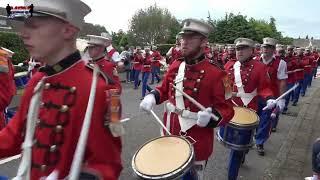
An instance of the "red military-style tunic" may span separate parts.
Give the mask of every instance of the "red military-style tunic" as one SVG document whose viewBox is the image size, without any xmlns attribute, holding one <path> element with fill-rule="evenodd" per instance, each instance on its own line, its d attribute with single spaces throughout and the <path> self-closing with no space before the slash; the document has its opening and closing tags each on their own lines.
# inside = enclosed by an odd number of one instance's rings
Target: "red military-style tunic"
<svg viewBox="0 0 320 180">
<path fill-rule="evenodd" d="M 151 61 L 153 57 L 152 56 L 151 54 L 146 54 L 146 55 L 142 62 L 143 66 L 142 64 L 142 68 L 141 72 L 151 72 L 151 65 L 152 61 Z"/>
<path fill-rule="evenodd" d="M 303 59 L 302 57 L 302 62 L 304 69 L 304 73 L 306 74 L 310 74 L 312 73 L 312 69 L 313 57 L 310 55 L 304 55 Z"/>
<path fill-rule="evenodd" d="M 16 92 L 16 87 L 14 77 L 14 68 L 10 58 L 7 57 L 7 53 L 1 50 L 0 51 L 0 129 L 2 129 L 5 125 L 5 121 L 4 112 L 6 107 L 10 104 L 11 100 L 15 94 Z"/>
<path fill-rule="evenodd" d="M 183 91 L 192 97 L 205 107 L 211 107 L 219 113 L 222 119 L 219 125 L 224 125 L 230 121 L 234 114 L 234 111 L 230 102 L 225 99 L 225 87 L 229 85 L 226 80 L 227 76 L 225 72 L 212 63 L 209 59 L 204 59 L 204 56 L 198 59 L 202 60 L 196 64 L 190 65 L 186 64 L 183 82 Z M 207 160 L 212 153 L 213 149 L 214 136 L 214 132 L 213 128 L 207 127 L 203 128 L 196 125 L 187 130 L 187 136 L 190 136 L 197 141 L 194 145 L 196 161 Z M 175 92 L 176 92 L 172 85 L 176 77 L 179 67 L 183 60 L 180 59 L 173 62 L 165 76 L 162 84 L 155 89 L 157 90 L 150 92 L 155 95 L 157 104 L 160 104 L 167 100 L 176 106 Z M 169 131 L 174 135 L 179 135 L 181 130 L 177 113 L 171 113 L 170 118 L 170 127 Z M 190 101 L 184 98 L 185 109 L 195 113 L 201 110 Z M 167 125 L 166 117 L 168 112 L 164 112 L 164 121 Z"/>
<path fill-rule="evenodd" d="M 267 69 L 265 65 L 260 62 L 253 59 L 248 60 L 250 61 L 246 61 L 242 63 L 241 62 L 240 70 L 241 78 L 243 86 L 244 92 L 247 93 L 251 93 L 255 91 L 256 91 L 256 95 L 254 95 L 252 100 L 248 103 L 246 107 L 250 108 L 256 111 L 258 110 L 258 97 L 262 97 L 263 99 L 267 99 L 273 97 L 273 93 L 271 89 L 270 88 L 270 79 L 267 74 Z M 234 94 L 239 92 L 237 87 L 235 83 L 234 64 L 238 61 L 232 60 L 227 62 L 225 66 L 224 66 L 226 71 L 227 71 L 233 85 L 233 90 Z M 242 106 L 246 105 L 244 103 L 239 96 L 235 95 L 232 98 L 233 103 L 237 106 Z"/>
<path fill-rule="evenodd" d="M 109 81 L 108 87 L 110 88 L 114 88 L 119 89 L 119 90 L 121 94 L 122 89 L 119 77 L 113 63 L 106 59 L 102 57 L 101 58 L 96 60 L 92 61 L 93 62 L 98 65 L 99 65 L 100 69 L 104 74 Z"/>
<path fill-rule="evenodd" d="M 134 71 L 135 70 L 139 70 L 139 72 L 142 68 L 143 57 L 142 54 L 137 53 L 134 55 L 133 66 Z"/>
<path fill-rule="evenodd" d="M 160 67 L 161 66 L 160 61 L 162 58 L 162 57 L 159 51 L 153 51 L 152 55 L 153 59 L 152 64 L 153 67 Z"/>
<path fill-rule="evenodd" d="M 305 57 L 301 56 L 295 56 L 296 60 L 296 66 L 297 70 L 299 70 L 300 68 L 301 71 L 296 71 L 295 76 L 297 81 L 303 80 L 304 78 L 304 69 L 303 58 Z"/>
<path fill-rule="evenodd" d="M 267 68 L 268 75 L 270 76 L 271 81 L 270 86 L 274 96 L 277 97 L 281 96 L 280 95 L 279 81 L 277 76 L 278 72 L 278 69 L 281 59 L 277 57 L 275 57 L 270 63 L 265 65 Z M 262 57 L 261 60 L 262 62 Z"/>
<path fill-rule="evenodd" d="M 286 61 L 287 65 L 288 78 L 287 81 L 288 84 L 292 84 L 296 82 L 297 82 L 296 72 L 293 72 L 297 69 L 298 69 L 296 58 L 295 56 L 286 56 L 284 60 Z"/>
<path fill-rule="evenodd" d="M 93 73 L 85 64 L 81 59 L 80 53 L 76 52 L 67 57 L 54 66 L 46 66 L 36 73 L 27 86 L 18 111 L 6 127 L 0 133 L 0 158 L 11 156 L 20 153 L 25 134 L 27 114 L 29 110 L 30 101 L 34 93 L 34 88 L 42 78 L 44 82 L 43 89 L 41 93 L 41 105 L 39 111 L 36 127 L 34 135 L 34 143 L 32 147 L 31 176 L 31 180 L 36 180 L 47 176 L 55 170 L 59 173 L 58 179 L 63 179 L 68 175 L 78 141 L 88 102 Z M 83 161 L 83 168 L 96 173 L 106 180 L 114 180 L 118 179 L 122 168 L 121 161 L 121 139 L 113 137 L 108 127 L 104 127 L 108 118 L 106 116 L 106 110 L 110 105 L 106 103 L 108 86 L 106 80 L 100 75 L 97 84 L 95 101 L 91 124 L 88 137 L 85 153 Z"/>
<path fill-rule="evenodd" d="M 172 52 L 171 57 L 169 63 L 170 64 L 172 64 L 174 60 L 178 59 L 182 57 L 182 53 L 180 48 L 177 46 L 173 47 L 172 48 Z"/>
<path fill-rule="evenodd" d="M 319 55 L 318 52 L 313 52 L 312 54 L 314 58 L 312 65 L 313 68 L 317 68 L 318 66 Z"/>
</svg>

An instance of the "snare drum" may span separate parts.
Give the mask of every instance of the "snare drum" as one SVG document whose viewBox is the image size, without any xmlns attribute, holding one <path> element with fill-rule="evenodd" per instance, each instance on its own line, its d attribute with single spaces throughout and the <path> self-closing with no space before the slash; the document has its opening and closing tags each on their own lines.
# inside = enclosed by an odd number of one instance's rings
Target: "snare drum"
<svg viewBox="0 0 320 180">
<path fill-rule="evenodd" d="M 16 73 L 14 76 L 15 82 L 17 89 L 23 89 L 25 87 L 29 80 L 28 72 L 18 72 L 20 73 Z"/>
<path fill-rule="evenodd" d="M 163 136 L 151 140 L 146 143 L 140 147 L 133 157 L 132 162 L 132 167 L 137 176 L 143 179 L 157 179 L 161 180 L 168 179 L 176 179 L 180 178 L 191 170 L 194 160 L 194 152 L 192 144 L 184 137 L 176 136 Z"/>
<path fill-rule="evenodd" d="M 255 130 L 258 125 L 259 121 L 259 118 L 257 114 L 252 110 L 247 108 L 241 107 L 234 107 L 235 112 L 234 116 L 230 122 L 224 127 L 220 127 L 219 131 L 217 133 L 217 137 L 220 142 L 224 145 L 231 149 L 241 151 L 246 150 L 252 147 L 253 145 L 253 137 Z"/>
</svg>

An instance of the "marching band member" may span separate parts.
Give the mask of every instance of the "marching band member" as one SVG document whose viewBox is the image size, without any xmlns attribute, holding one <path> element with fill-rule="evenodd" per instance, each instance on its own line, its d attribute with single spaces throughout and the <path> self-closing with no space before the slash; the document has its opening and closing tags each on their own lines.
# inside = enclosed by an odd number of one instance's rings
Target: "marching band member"
<svg viewBox="0 0 320 180">
<path fill-rule="evenodd" d="M 287 71 L 287 66 L 285 61 L 279 58 L 274 56 L 276 48 L 277 40 L 272 38 L 263 38 L 262 51 L 262 55 L 260 60 L 267 68 L 267 73 L 270 77 L 271 81 L 271 85 L 270 86 L 273 93 L 274 97 L 278 97 L 286 91 L 286 79 L 288 78 Z M 259 125 L 257 129 L 256 138 L 257 151 L 259 155 L 264 156 L 265 153 L 264 148 L 264 144 L 270 136 L 271 127 L 275 128 L 278 122 L 279 114 L 283 109 L 285 105 L 285 99 L 281 99 L 278 101 L 273 100 L 275 99 L 270 99 L 266 101 L 260 99 L 259 104 L 259 108 L 258 112 L 260 119 Z M 271 120 L 271 113 L 275 113 L 276 117 Z M 276 107 L 277 108 L 271 111 L 269 109 Z M 267 107 L 267 110 L 263 110 L 264 107 Z"/>
<path fill-rule="evenodd" d="M 305 53 L 304 55 L 305 57 L 303 62 L 305 66 L 304 67 L 305 73 L 304 90 L 305 94 L 306 92 L 307 87 L 310 87 L 312 82 L 314 71 L 314 69 L 313 71 L 315 64 L 314 66 L 314 61 L 316 61 L 316 60 L 312 54 L 309 47 L 307 48 L 305 48 Z"/>
<path fill-rule="evenodd" d="M 110 108 L 107 80 L 100 76 L 93 76 L 92 68 L 86 65 L 76 47 L 76 38 L 84 22 L 84 18 L 91 10 L 86 4 L 79 0 L 64 1 L 60 0 L 29 0 L 25 2 L 25 6 L 34 5 L 33 17 L 20 17 L 19 20 L 24 20 L 19 30 L 22 39 L 31 56 L 44 62 L 46 66 L 42 68 L 32 78 L 26 88 L 18 111 L 5 128 L 0 131 L 0 158 L 16 155 L 23 149 L 21 162 L 17 175 L 14 179 L 18 180 L 59 179 L 64 179 L 68 176 L 80 133 L 81 132 L 89 97 L 92 93 L 92 82 L 96 82 L 94 103 L 92 115 L 92 121 L 89 129 L 88 140 L 85 147 L 85 155 L 81 164 L 81 170 L 80 179 L 106 179 L 114 180 L 118 179 L 122 168 L 121 161 L 121 139 L 113 134 L 109 126 L 110 115 L 107 113 Z"/>
<path fill-rule="evenodd" d="M 226 94 L 231 93 L 228 77 L 224 71 L 218 67 L 215 63 L 204 57 L 204 49 L 207 43 L 209 34 L 212 30 L 211 26 L 201 21 L 193 19 L 185 19 L 183 23 L 182 31 L 178 34 L 181 36 L 181 48 L 183 58 L 175 59 L 170 66 L 168 71 L 163 80 L 162 85 L 159 86 L 144 98 L 140 105 L 140 108 L 149 112 L 154 105 L 163 103 L 165 101 L 170 101 L 166 105 L 167 109 L 164 115 L 164 122 L 169 130 L 174 135 L 183 135 L 190 136 L 197 142 L 194 144 L 195 154 L 195 163 L 197 174 L 200 180 L 203 180 L 203 173 L 208 159 L 212 153 L 213 147 L 214 135 L 213 128 L 228 123 L 234 115 L 234 111 L 231 104 L 226 99 Z M 206 107 L 205 111 L 199 110 L 199 108 L 181 95 L 173 86 L 173 84 L 179 89 L 192 97 L 201 104 Z M 219 121 L 213 120 L 211 113 L 219 117 Z M 213 86 L 212 82 L 215 82 Z"/>
<path fill-rule="evenodd" d="M 267 68 L 261 62 L 254 60 L 254 41 L 250 39 L 244 38 L 239 38 L 235 40 L 236 47 L 236 59 L 232 59 L 226 63 L 225 68 L 231 80 L 231 83 L 234 84 L 233 89 L 233 94 L 236 94 L 232 97 L 232 101 L 235 106 L 241 106 L 249 108 L 257 112 L 258 110 L 258 99 L 259 97 L 265 100 L 271 99 L 273 95 L 270 86 L 270 79 L 267 75 Z M 246 151 L 241 151 L 231 150 L 229 163 L 228 170 L 228 180 L 236 180 L 240 166 L 244 161 Z"/>
<path fill-rule="evenodd" d="M 283 59 L 286 61 L 287 65 L 287 72 L 288 76 L 287 83 L 287 90 L 291 89 L 298 81 L 297 82 L 296 70 L 298 69 L 296 60 L 296 56 L 293 55 L 293 51 L 294 47 L 292 45 L 288 45 L 290 46 L 287 46 L 287 56 Z M 282 113 L 284 114 L 287 112 L 288 108 L 289 102 L 291 98 L 294 99 L 294 91 L 293 91 L 286 96 L 285 101 L 285 105 L 284 109 Z"/>
<path fill-rule="evenodd" d="M 120 93 L 122 89 L 120 81 L 118 75 L 117 71 L 114 67 L 113 63 L 109 60 L 105 59 L 106 55 L 106 46 L 108 42 L 108 38 L 102 36 L 88 35 L 86 36 L 89 38 L 88 45 L 88 52 L 91 59 L 90 61 L 89 59 L 89 63 L 93 63 L 98 65 L 100 69 L 104 76 L 108 79 L 109 85 L 111 88 L 115 88 L 119 90 Z"/>
<path fill-rule="evenodd" d="M 141 81 L 139 78 L 140 73 L 142 69 L 142 64 L 143 60 L 144 56 L 143 58 L 141 47 L 137 46 L 136 48 L 136 52 L 134 54 L 133 64 L 134 80 L 134 89 L 138 89 L 139 85 L 140 85 Z"/>
<path fill-rule="evenodd" d="M 6 123 L 6 122 L 4 114 L 6 108 L 7 108 L 16 92 L 16 87 L 14 77 L 14 68 L 12 63 L 12 59 L 11 59 L 14 53 L 10 50 L 2 47 L 0 47 L 0 129 L 4 128 Z"/>
<path fill-rule="evenodd" d="M 145 47 L 144 50 L 145 50 L 145 54 L 142 61 L 142 71 L 141 69 L 142 75 L 142 96 L 141 101 L 144 98 L 146 93 L 147 89 L 149 89 L 148 84 L 149 74 L 150 76 L 151 70 L 151 66 L 153 57 L 152 56 L 150 52 L 150 47 Z"/>
<path fill-rule="evenodd" d="M 314 58 L 314 60 L 312 64 L 313 70 L 313 77 L 316 78 L 317 70 L 318 66 L 319 58 L 320 57 L 316 47 L 313 47 L 312 50 L 312 54 Z"/>
<path fill-rule="evenodd" d="M 229 44 L 231 45 L 228 45 L 226 54 L 224 55 L 223 60 L 226 64 L 228 61 L 234 60 L 236 59 L 236 55 L 235 46 L 233 44 Z"/>
<path fill-rule="evenodd" d="M 296 106 L 300 97 L 300 94 L 303 93 L 304 74 L 304 66 L 303 62 L 304 56 L 303 54 L 304 50 L 303 48 L 297 48 L 296 64 L 297 68 L 295 74 L 295 76 L 299 85 L 295 90 L 294 93 L 294 100 L 292 105 L 295 106 Z"/>
<path fill-rule="evenodd" d="M 176 42 L 175 46 L 171 47 L 166 54 L 166 56 L 168 59 L 168 60 L 167 64 L 171 65 L 172 64 L 174 60 L 179 59 L 181 56 L 181 51 L 180 36 L 178 35 L 176 35 Z"/>
<path fill-rule="evenodd" d="M 157 83 L 159 83 L 161 79 L 160 76 L 160 69 L 161 65 L 160 62 L 162 58 L 162 57 L 159 51 L 157 51 L 157 46 L 152 46 L 152 74 L 151 83 L 149 84 L 154 84 L 154 78 L 158 79 L 157 80 Z"/>
</svg>

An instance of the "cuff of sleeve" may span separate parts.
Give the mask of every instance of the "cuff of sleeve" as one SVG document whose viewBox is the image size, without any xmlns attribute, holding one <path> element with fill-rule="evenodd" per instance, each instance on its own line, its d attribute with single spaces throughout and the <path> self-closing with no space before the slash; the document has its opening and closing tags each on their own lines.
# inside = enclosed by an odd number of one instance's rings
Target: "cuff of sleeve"
<svg viewBox="0 0 320 180">
<path fill-rule="evenodd" d="M 217 127 L 220 122 L 221 122 L 222 118 L 222 117 L 218 111 L 214 109 L 212 110 L 212 114 L 216 115 L 219 119 L 218 121 L 217 121 L 212 118 L 211 117 L 210 121 L 206 127 L 209 128 L 213 128 Z"/>
<path fill-rule="evenodd" d="M 152 94 L 155 96 L 156 104 L 159 104 L 160 102 L 160 94 L 157 90 L 153 90 L 149 93 Z"/>
<path fill-rule="evenodd" d="M 265 98 L 265 102 L 266 101 L 270 99 L 274 99 L 274 97 L 273 96 L 269 96 Z"/>
</svg>

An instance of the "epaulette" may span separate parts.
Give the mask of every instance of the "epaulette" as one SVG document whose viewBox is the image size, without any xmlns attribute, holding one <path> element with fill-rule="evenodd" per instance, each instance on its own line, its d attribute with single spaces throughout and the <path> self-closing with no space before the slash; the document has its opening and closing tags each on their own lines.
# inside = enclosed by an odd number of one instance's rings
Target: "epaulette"
<svg viewBox="0 0 320 180">
<path fill-rule="evenodd" d="M 114 85 L 115 83 L 115 81 L 105 73 L 99 68 L 99 73 L 105 80 L 107 84 L 109 84 Z M 92 63 L 87 63 L 86 66 L 87 68 L 93 71 L 94 69 L 94 64 Z"/>
<path fill-rule="evenodd" d="M 215 61 L 211 59 L 209 60 L 210 64 L 211 64 L 217 67 L 222 70 L 225 70 L 223 66 Z"/>
</svg>

